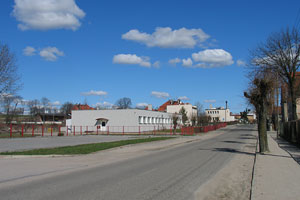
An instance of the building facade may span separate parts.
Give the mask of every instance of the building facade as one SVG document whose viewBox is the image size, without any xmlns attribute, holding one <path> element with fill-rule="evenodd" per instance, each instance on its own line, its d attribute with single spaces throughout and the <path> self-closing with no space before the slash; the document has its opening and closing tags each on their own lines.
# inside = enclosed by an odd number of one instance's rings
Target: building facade
<svg viewBox="0 0 300 200">
<path fill-rule="evenodd" d="M 210 116 L 211 120 L 211 122 L 226 122 L 235 121 L 235 117 L 233 116 L 231 116 L 229 108 L 226 109 L 222 107 L 218 107 L 220 108 L 210 108 L 205 110 L 207 116 Z"/>
<path fill-rule="evenodd" d="M 192 124 L 191 120 L 193 116 L 196 117 L 197 117 L 197 107 L 190 104 L 182 104 L 180 105 L 168 105 L 167 108 L 167 113 L 179 113 L 182 108 L 184 108 L 187 114 L 188 120 L 188 122 L 187 123 L 191 125 Z"/>
<path fill-rule="evenodd" d="M 169 128 L 172 124 L 172 114 L 168 113 L 155 111 L 134 109 L 119 109 L 115 110 L 73 110 L 72 113 L 72 123 L 71 121 L 72 126 L 81 126 L 85 132 L 86 126 L 90 130 L 96 130 L 97 128 L 102 131 L 106 131 L 108 128 L 113 132 L 113 128 L 117 129 L 117 127 L 132 127 L 132 131 L 133 130 L 141 129 L 138 131 L 147 131 Z M 180 117 L 179 124 L 181 123 L 181 115 Z M 123 132 L 120 129 L 119 132 Z"/>
</svg>

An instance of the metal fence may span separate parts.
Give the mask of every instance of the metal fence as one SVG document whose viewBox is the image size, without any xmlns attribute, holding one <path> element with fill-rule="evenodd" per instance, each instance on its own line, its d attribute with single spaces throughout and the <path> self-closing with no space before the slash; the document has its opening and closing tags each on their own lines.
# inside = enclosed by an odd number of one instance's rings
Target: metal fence
<svg viewBox="0 0 300 200">
<path fill-rule="evenodd" d="M 206 126 L 196 127 L 192 127 L 178 126 L 174 129 L 173 125 L 165 126 L 167 125 L 153 126 L 108 126 L 104 127 L 98 126 L 63 126 L 55 124 L 51 125 L 31 124 L 0 124 L 0 137 L 17 137 L 54 136 L 67 136 L 90 135 L 193 135 L 199 133 L 204 133 L 218 129 L 226 126 L 226 123 L 221 123 L 219 124 Z"/>
</svg>

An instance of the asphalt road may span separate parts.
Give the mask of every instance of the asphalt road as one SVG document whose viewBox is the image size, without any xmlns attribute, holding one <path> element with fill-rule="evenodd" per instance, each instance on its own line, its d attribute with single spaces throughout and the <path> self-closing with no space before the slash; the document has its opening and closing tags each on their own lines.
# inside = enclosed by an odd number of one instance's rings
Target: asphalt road
<svg viewBox="0 0 300 200">
<path fill-rule="evenodd" d="M 117 200 L 153 199 L 166 200 L 193 199 L 195 191 L 231 160 L 236 153 L 244 153 L 240 150 L 244 145 L 248 145 L 248 139 L 254 137 L 253 126 L 247 125 L 245 126 L 238 126 L 233 129 L 225 129 L 225 133 L 211 139 L 189 143 L 181 146 L 165 150 L 158 150 L 149 155 L 111 164 L 104 166 L 87 169 L 30 182 L 30 184 L 13 185 L 5 188 L 0 188 L 0 198 L 3 199 L 62 199 L 94 199 Z"/>
</svg>

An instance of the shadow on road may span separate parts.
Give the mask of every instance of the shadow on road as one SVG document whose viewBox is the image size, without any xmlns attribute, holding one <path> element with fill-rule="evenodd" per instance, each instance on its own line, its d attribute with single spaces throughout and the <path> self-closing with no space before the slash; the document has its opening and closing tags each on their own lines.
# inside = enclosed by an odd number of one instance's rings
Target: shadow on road
<svg viewBox="0 0 300 200">
<path fill-rule="evenodd" d="M 244 142 L 234 141 L 223 141 L 221 142 L 228 143 L 233 143 L 242 144 L 246 144 Z"/>
<path fill-rule="evenodd" d="M 214 148 L 210 149 L 197 149 L 200 150 L 207 150 L 219 152 L 234 153 L 238 154 L 253 155 L 254 157 L 255 153 L 251 153 L 238 150 L 231 148 Z M 290 158 L 290 156 L 285 156 L 272 154 L 266 153 L 267 154 L 262 154 L 266 156 L 282 157 L 286 158 Z"/>
</svg>

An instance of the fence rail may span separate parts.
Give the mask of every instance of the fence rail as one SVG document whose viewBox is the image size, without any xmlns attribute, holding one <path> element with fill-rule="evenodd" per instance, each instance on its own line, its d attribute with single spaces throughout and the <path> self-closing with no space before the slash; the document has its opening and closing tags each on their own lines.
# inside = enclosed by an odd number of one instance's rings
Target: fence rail
<svg viewBox="0 0 300 200">
<path fill-rule="evenodd" d="M 199 133 L 205 133 L 211 131 L 216 130 L 223 127 L 226 127 L 226 123 L 221 123 L 219 124 L 206 126 L 196 127 L 187 127 L 181 126 L 174 129 L 173 125 L 165 126 L 164 125 L 158 126 L 108 126 L 104 127 L 98 126 L 63 126 L 55 124 L 54 125 L 24 124 L 0 124 L 0 137 L 17 137 L 54 136 L 65 136 L 88 135 L 193 135 Z"/>
</svg>

